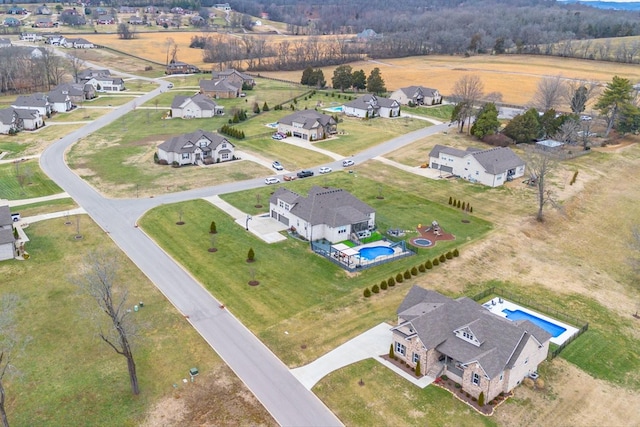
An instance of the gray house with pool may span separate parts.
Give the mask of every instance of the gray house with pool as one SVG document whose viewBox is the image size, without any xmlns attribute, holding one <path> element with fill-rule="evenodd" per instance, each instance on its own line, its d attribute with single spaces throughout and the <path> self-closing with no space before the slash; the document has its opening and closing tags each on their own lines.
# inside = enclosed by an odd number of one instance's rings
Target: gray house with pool
<svg viewBox="0 0 640 427">
<path fill-rule="evenodd" d="M 502 393 L 507 393 L 521 383 L 523 379 L 535 371 L 547 356 L 551 334 L 527 320 L 512 321 L 493 313 L 485 307 L 466 297 L 451 299 L 437 292 L 413 286 L 397 310 L 398 325 L 392 329 L 392 343 L 394 355 L 414 367 L 420 361 L 422 374 L 434 377 L 445 375 L 459 383 L 464 391 L 477 398 L 483 392 L 487 403 Z"/>
<path fill-rule="evenodd" d="M 278 188 L 270 198 L 270 216 L 284 224 L 306 239 L 311 241 L 325 239 L 331 243 L 335 243 L 347 240 L 354 234 L 361 232 L 373 230 L 375 226 L 375 210 L 345 190 L 336 188 L 313 186 L 306 197 L 284 188 Z"/>
</svg>

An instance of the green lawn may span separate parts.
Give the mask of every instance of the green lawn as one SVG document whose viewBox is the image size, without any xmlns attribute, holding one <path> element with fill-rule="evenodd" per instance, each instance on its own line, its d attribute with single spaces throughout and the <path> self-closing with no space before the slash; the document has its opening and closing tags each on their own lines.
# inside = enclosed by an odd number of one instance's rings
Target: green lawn
<svg viewBox="0 0 640 427">
<path fill-rule="evenodd" d="M 310 252 L 306 243 L 291 239 L 281 243 L 269 245 L 249 234 L 224 213 L 202 200 L 158 207 L 145 215 L 140 224 L 155 240 L 191 272 L 282 359 L 288 364 L 295 365 L 310 361 L 352 336 L 386 319 L 393 311 L 403 291 L 399 289 L 389 292 L 389 297 L 364 301 L 361 296 L 363 289 L 447 251 L 477 239 L 490 230 L 491 224 L 476 218 L 471 224 L 461 224 L 459 211 L 383 184 L 382 189 L 385 199 L 377 199 L 381 185 L 362 177 L 356 179 L 351 174 L 335 173 L 327 176 L 294 181 L 287 186 L 304 195 L 311 185 L 329 185 L 347 189 L 377 210 L 377 224 L 383 231 L 392 226 L 411 229 L 435 216 L 446 230 L 455 234 L 458 240 L 438 243 L 437 247 L 420 254 L 350 275 L 328 261 Z M 266 212 L 267 208 L 255 208 L 258 198 L 265 207 L 273 187 L 225 195 L 224 199 L 245 212 L 254 215 Z M 211 220 L 216 222 L 218 232 L 214 244 L 218 251 L 212 254 L 206 250 L 212 245 L 208 231 Z M 251 265 L 245 262 L 249 247 L 254 249 L 257 261 Z M 179 227 L 175 225 L 180 209 L 186 224 Z M 291 342 L 311 344 L 303 352 Z M 254 276 L 261 286 L 251 287 L 246 284 Z M 323 328 L 327 321 L 333 322 L 334 328 Z M 345 311 L 353 314 L 345 317 Z"/>
<path fill-rule="evenodd" d="M 110 112 L 112 109 L 100 108 L 101 109 L 93 108 L 76 108 L 75 110 L 65 113 L 57 113 L 47 121 L 50 122 L 61 122 L 84 121 L 92 121 Z"/>
<path fill-rule="evenodd" d="M 496 422 L 493 418 L 483 416 L 455 398 L 447 391 L 432 385 L 421 390 L 373 359 L 367 359 L 331 373 L 314 386 L 313 390 L 336 414 L 345 425 L 350 426 L 468 426 L 497 426 Z"/>
<path fill-rule="evenodd" d="M 60 188 L 43 173 L 39 166 L 37 159 L 22 161 L 0 165 L 0 193 L 3 198 L 14 200 L 46 196 L 63 192 Z"/>
<path fill-rule="evenodd" d="M 80 104 L 88 107 L 93 106 L 120 106 L 125 104 L 131 101 L 137 97 L 137 95 L 130 95 L 123 91 L 120 95 L 105 95 L 101 94 L 96 98 L 92 100 L 88 100 Z"/>
<path fill-rule="evenodd" d="M 174 394 L 173 384 L 178 385 L 178 393 L 184 386 L 181 381 L 191 367 L 197 366 L 203 374 L 224 365 L 220 359 L 166 299 L 131 262 L 122 258 L 122 276 L 130 286 L 129 302 L 131 307 L 139 301 L 144 301 L 144 308 L 135 314 L 141 329 L 135 342 L 134 354 L 140 381 L 141 394 L 135 398 L 130 392 L 126 361 L 99 339 L 90 318 L 95 302 L 87 300 L 70 281 L 85 254 L 93 250 L 117 250 L 112 241 L 84 215 L 81 219 L 82 240 L 75 239 L 76 226 L 65 226 L 63 219 L 31 224 L 26 230 L 31 240 L 26 247 L 31 256 L 28 261 L 3 261 L 0 265 L 0 295 L 15 294 L 20 298 L 20 309 L 16 315 L 20 333 L 31 340 L 22 353 L 16 355 L 12 363 L 21 375 L 5 377 L 9 421 L 13 425 L 81 426 L 96 425 L 129 426 L 140 425 L 146 412 L 161 398 Z"/>
<path fill-rule="evenodd" d="M 433 106 L 408 107 L 404 106 L 402 111 L 406 113 L 411 114 L 434 118 L 444 122 L 447 122 L 451 120 L 451 117 L 454 106 L 450 104 L 445 105 Z"/>
<path fill-rule="evenodd" d="M 67 211 L 78 208 L 78 205 L 70 198 L 65 198 L 36 203 L 31 203 L 22 205 L 18 205 L 12 208 L 13 212 L 19 211 L 22 217 L 26 217 L 55 212 Z"/>
</svg>

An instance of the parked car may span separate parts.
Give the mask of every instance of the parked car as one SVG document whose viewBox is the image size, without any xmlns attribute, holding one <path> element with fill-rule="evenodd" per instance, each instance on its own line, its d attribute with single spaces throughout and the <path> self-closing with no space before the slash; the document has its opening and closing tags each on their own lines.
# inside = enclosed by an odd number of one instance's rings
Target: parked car
<svg viewBox="0 0 640 427">
<path fill-rule="evenodd" d="M 17 222 L 21 220 L 21 216 L 20 213 L 12 213 L 11 216 L 13 222 Z"/>
<path fill-rule="evenodd" d="M 276 134 L 281 136 L 282 138 L 283 139 L 287 137 L 287 135 L 285 133 L 281 132 L 276 132 Z"/>
<path fill-rule="evenodd" d="M 319 173 L 324 174 L 332 172 L 332 168 L 328 167 L 322 167 L 319 169 Z"/>
<path fill-rule="evenodd" d="M 173 88 L 174 87 L 173 83 L 169 83 L 168 86 L 168 88 Z"/>
<path fill-rule="evenodd" d="M 581 115 L 580 118 L 581 121 L 591 121 L 592 119 L 592 117 L 585 115 Z"/>
<path fill-rule="evenodd" d="M 297 177 L 296 175 L 286 175 L 283 177 L 284 181 L 292 181 L 298 178 Z"/>
<path fill-rule="evenodd" d="M 310 170 L 303 170 L 297 173 L 297 177 L 300 178 L 310 177 L 314 175 L 314 172 Z"/>
<path fill-rule="evenodd" d="M 280 161 L 275 161 L 272 163 L 272 167 L 276 170 L 280 171 L 284 169 L 282 165 L 278 162 Z"/>
<path fill-rule="evenodd" d="M 276 133 L 272 135 L 272 139 L 276 140 L 280 140 L 285 139 L 278 133 Z"/>
<path fill-rule="evenodd" d="M 267 177 L 265 180 L 265 184 L 269 185 L 272 184 L 276 184 L 280 183 L 280 180 L 278 178 L 274 177 Z"/>
<path fill-rule="evenodd" d="M 344 167 L 354 166 L 355 164 L 356 163 L 352 160 L 348 159 L 347 160 L 343 160 L 342 165 Z"/>
</svg>

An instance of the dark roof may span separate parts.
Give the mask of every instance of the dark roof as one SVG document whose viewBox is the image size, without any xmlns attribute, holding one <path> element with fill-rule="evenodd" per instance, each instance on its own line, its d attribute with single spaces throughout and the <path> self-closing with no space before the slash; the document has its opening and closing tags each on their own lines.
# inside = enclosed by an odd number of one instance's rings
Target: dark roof
<svg viewBox="0 0 640 427">
<path fill-rule="evenodd" d="M 416 332 L 422 343 L 428 349 L 436 348 L 440 352 L 463 363 L 470 363 L 477 361 L 488 376 L 493 379 L 511 365 L 519 355 L 528 339 L 533 336 L 541 345 L 551 338 L 550 334 L 529 322 L 514 322 L 494 314 L 469 298 L 464 297 L 454 300 L 433 291 L 414 286 L 398 309 L 398 317 L 406 321 L 396 328 L 407 327 Z M 455 335 L 458 330 L 466 330 L 478 340 L 479 345 L 467 341 Z"/>
<path fill-rule="evenodd" d="M 210 98 L 202 94 L 197 94 L 191 97 L 183 95 L 176 95 L 172 101 L 171 108 L 180 108 L 184 103 L 188 99 L 190 99 L 203 110 L 214 110 L 217 106 L 216 102 Z"/>
<path fill-rule="evenodd" d="M 18 108 L 21 107 L 46 107 L 48 102 L 46 98 L 47 97 L 35 95 L 20 95 L 12 105 Z"/>
<path fill-rule="evenodd" d="M 201 90 L 209 92 L 239 92 L 240 88 L 227 81 L 222 79 L 223 80 L 200 80 L 200 86 Z"/>
<path fill-rule="evenodd" d="M 167 152 L 182 153 L 190 153 L 199 148 L 195 143 L 204 137 L 210 141 L 207 145 L 207 149 L 211 150 L 223 143 L 228 143 L 233 147 L 234 145 L 225 138 L 213 132 L 201 130 L 190 133 L 176 136 L 160 144 L 159 148 Z"/>
<path fill-rule="evenodd" d="M 0 229 L 0 244 L 6 244 L 15 242 L 15 238 L 11 229 Z"/>
<path fill-rule="evenodd" d="M 283 200 L 292 205 L 290 212 L 294 215 L 307 221 L 312 225 L 325 224 L 332 227 L 363 222 L 368 221 L 369 215 L 375 211 L 372 207 L 361 201 L 351 194 L 343 189 L 329 188 L 315 186 L 310 189 L 308 196 L 304 197 L 283 188 L 275 192 L 270 201 L 276 204 L 278 199 Z"/>
<path fill-rule="evenodd" d="M 55 103 L 66 102 L 69 95 L 68 93 L 62 92 L 64 91 L 57 89 L 51 90 L 48 94 L 49 101 Z"/>
<path fill-rule="evenodd" d="M 433 97 L 436 93 L 438 89 L 434 89 L 421 86 L 411 86 L 398 89 L 403 92 L 407 97 L 414 98 L 420 95 L 424 96 Z"/>
<path fill-rule="evenodd" d="M 55 87 L 53 91 L 64 93 L 66 93 L 71 96 L 84 96 L 84 88 L 88 85 L 93 89 L 93 85 L 87 84 L 62 83 Z"/>
<path fill-rule="evenodd" d="M 15 113 L 17 118 L 22 119 L 31 120 L 36 118 L 39 113 L 37 110 L 20 108 L 15 108 L 13 109 Z"/>
<path fill-rule="evenodd" d="M 107 69 L 101 69 L 97 70 L 93 69 L 87 69 L 85 70 L 81 70 L 78 74 L 78 78 L 82 80 L 88 80 L 94 77 L 101 77 L 110 76 L 111 74 L 109 70 Z"/>
<path fill-rule="evenodd" d="M 487 173 L 494 174 L 504 173 L 506 170 L 522 166 L 526 163 L 521 159 L 508 147 L 495 147 L 487 149 L 480 149 L 469 147 L 466 151 L 454 148 L 436 144 L 430 152 L 429 157 L 439 157 L 440 153 L 448 154 L 456 157 L 463 158 L 468 155 L 473 156 L 484 169 Z"/>
<path fill-rule="evenodd" d="M 11 215 L 10 208 L 8 205 L 0 205 L 0 227 L 2 227 L 10 225 L 13 223 Z"/>
<path fill-rule="evenodd" d="M 226 69 L 228 70 L 220 71 L 212 71 L 212 80 L 221 79 L 223 79 L 232 75 L 237 75 L 243 79 L 243 80 L 252 81 L 253 79 L 254 78 L 244 73 L 238 71 L 234 69 Z"/>
<path fill-rule="evenodd" d="M 15 113 L 13 108 L 3 108 L 5 109 L 0 109 L 0 123 L 4 124 L 5 125 L 9 125 L 14 124 L 14 121 Z"/>
<path fill-rule="evenodd" d="M 382 97 L 378 97 L 374 95 L 370 94 L 366 94 L 344 105 L 346 106 L 359 109 L 364 110 L 371 108 L 385 107 L 390 108 L 395 107 L 399 105 L 397 101 L 389 98 Z"/>
<path fill-rule="evenodd" d="M 280 119 L 278 122 L 287 125 L 292 125 L 294 122 L 302 124 L 304 129 L 313 129 L 321 126 L 323 127 L 329 125 L 336 124 L 335 120 L 331 116 L 320 113 L 314 110 L 301 110 Z"/>
</svg>

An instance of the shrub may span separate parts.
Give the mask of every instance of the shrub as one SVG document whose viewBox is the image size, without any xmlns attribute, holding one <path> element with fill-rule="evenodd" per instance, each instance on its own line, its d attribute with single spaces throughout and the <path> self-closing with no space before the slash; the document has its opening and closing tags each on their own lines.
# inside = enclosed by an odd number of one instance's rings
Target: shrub
<svg viewBox="0 0 640 427">
<path fill-rule="evenodd" d="M 366 299 L 367 298 L 371 297 L 371 291 L 367 288 L 366 287 L 363 293 L 363 295 Z"/>
<path fill-rule="evenodd" d="M 452 197 L 450 195 L 448 203 L 450 205 L 452 205 L 453 201 Z"/>
<path fill-rule="evenodd" d="M 453 256 L 455 257 L 459 257 L 459 251 L 457 248 L 453 250 Z"/>
<path fill-rule="evenodd" d="M 421 366 L 420 361 L 419 359 L 415 367 L 415 375 L 417 376 L 421 376 Z"/>
<path fill-rule="evenodd" d="M 395 279 L 392 277 L 391 277 L 387 280 L 388 286 L 392 287 L 395 286 Z"/>
<path fill-rule="evenodd" d="M 434 260 L 432 262 L 433 266 L 438 266 L 440 262 L 439 262 L 438 258 L 434 258 Z"/>
<path fill-rule="evenodd" d="M 462 386 L 458 383 L 455 383 L 455 388 L 460 389 L 461 387 Z"/>
<path fill-rule="evenodd" d="M 387 290 L 388 286 L 387 287 L 387 282 L 383 280 L 380 285 L 380 289 L 383 290 Z"/>
<path fill-rule="evenodd" d="M 466 397 L 469 398 L 470 396 L 471 395 L 467 392 L 465 392 Z"/>
<path fill-rule="evenodd" d="M 472 401 L 475 401 L 473 402 L 477 401 L 477 399 L 474 395 L 472 398 L 471 396 Z"/>
<path fill-rule="evenodd" d="M 390 343 L 389 357 L 393 359 L 395 358 L 393 343 L 391 345 Z"/>
<path fill-rule="evenodd" d="M 466 204 L 467 203 L 463 202 L 461 208 L 463 211 L 466 209 Z"/>
<path fill-rule="evenodd" d="M 431 260 L 427 260 L 424 265 L 424 267 L 428 270 L 432 269 L 433 267 L 432 261 Z"/>
<path fill-rule="evenodd" d="M 478 397 L 478 402 L 479 406 L 484 406 L 485 404 L 485 396 L 483 390 Z"/>
<path fill-rule="evenodd" d="M 442 254 L 441 256 L 440 254 L 439 261 L 442 263 L 446 262 L 446 258 L 444 254 Z"/>
<path fill-rule="evenodd" d="M 373 293 L 378 294 L 380 291 L 380 287 L 379 289 L 378 285 L 373 285 L 372 289 L 371 290 Z"/>
<path fill-rule="evenodd" d="M 255 257 L 255 254 L 253 248 L 250 248 L 247 255 L 247 260 L 250 261 L 254 261 Z"/>
<path fill-rule="evenodd" d="M 211 234 L 215 234 L 217 233 L 217 229 L 215 221 L 212 221 L 210 225 L 210 232 Z"/>
<path fill-rule="evenodd" d="M 404 279 L 408 279 L 407 280 L 411 278 L 411 272 L 408 270 L 407 269 L 404 273 Z"/>
<path fill-rule="evenodd" d="M 263 105 L 262 110 L 265 112 L 269 111 L 269 107 L 266 101 L 265 101 Z"/>
<path fill-rule="evenodd" d="M 452 251 L 448 251 L 445 256 L 447 258 L 445 259 L 451 260 L 453 258 L 453 254 Z"/>
<path fill-rule="evenodd" d="M 461 202 L 459 199 L 457 202 L 457 208 L 461 208 Z"/>
<path fill-rule="evenodd" d="M 442 375 L 441 378 L 443 381 L 447 381 L 448 380 L 448 376 L 446 375 Z"/>
<path fill-rule="evenodd" d="M 418 267 L 418 271 L 421 273 L 424 273 L 426 270 L 424 264 L 420 264 Z"/>
<path fill-rule="evenodd" d="M 402 283 L 404 279 L 403 278 L 402 274 L 400 273 L 397 274 L 395 279 L 397 283 Z"/>
<path fill-rule="evenodd" d="M 156 163 L 156 165 L 159 161 L 159 158 L 157 153 L 158 152 L 154 153 L 154 163 Z"/>
<path fill-rule="evenodd" d="M 414 267 L 416 266 L 412 267 L 411 271 L 411 275 L 413 276 L 417 276 L 418 275 L 418 271 L 416 267 Z"/>
<path fill-rule="evenodd" d="M 470 207 L 469 210 L 470 213 L 473 213 L 473 207 Z"/>
<path fill-rule="evenodd" d="M 454 199 L 453 200 L 452 206 L 455 207 L 456 207 L 457 203 L 457 201 L 458 200 Z"/>
</svg>

